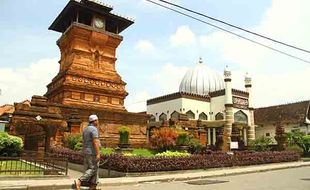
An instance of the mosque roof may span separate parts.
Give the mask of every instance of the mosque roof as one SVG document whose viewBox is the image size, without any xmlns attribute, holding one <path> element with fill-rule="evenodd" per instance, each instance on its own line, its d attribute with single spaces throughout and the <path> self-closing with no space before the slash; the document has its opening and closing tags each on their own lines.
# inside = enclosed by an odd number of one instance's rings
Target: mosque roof
<svg viewBox="0 0 310 190">
<path fill-rule="evenodd" d="M 6 104 L 2 106 L 0 106 L 0 116 L 2 116 L 4 114 L 12 114 L 14 111 L 14 106 L 12 105 Z"/>
<path fill-rule="evenodd" d="M 211 92 L 218 91 L 224 89 L 225 87 L 223 76 L 220 73 L 209 68 L 205 65 L 203 64 L 202 59 L 200 59 L 198 64 L 193 68 L 188 70 L 184 76 L 181 83 L 179 87 L 179 92 L 183 92 L 191 94 L 203 95 L 207 95 Z"/>
<path fill-rule="evenodd" d="M 310 114 L 309 110 L 310 106 L 310 100 L 299 102 L 294 103 L 279 105 L 267 107 L 259 108 L 255 109 L 254 113 L 255 123 L 256 124 L 260 125 L 267 124 L 275 124 L 279 123 L 286 124 L 299 124 L 304 123 L 308 120 L 310 119 Z"/>
<path fill-rule="evenodd" d="M 199 95 L 191 93 L 183 92 L 177 92 L 175 93 L 174 93 L 158 97 L 148 100 L 147 101 L 147 105 L 150 105 L 162 102 L 164 102 L 180 98 L 184 98 L 198 100 L 208 102 L 210 102 L 210 98 L 209 95 Z"/>
</svg>

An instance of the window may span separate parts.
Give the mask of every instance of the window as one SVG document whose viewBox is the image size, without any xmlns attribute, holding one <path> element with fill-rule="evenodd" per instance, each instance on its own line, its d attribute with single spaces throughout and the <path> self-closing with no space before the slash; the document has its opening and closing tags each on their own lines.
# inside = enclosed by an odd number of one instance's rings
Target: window
<svg viewBox="0 0 310 190">
<path fill-rule="evenodd" d="M 222 112 L 221 114 L 220 112 L 215 115 L 215 120 L 224 120 L 224 116 Z"/>
<path fill-rule="evenodd" d="M 95 102 L 100 102 L 100 96 L 96 95 L 94 95 L 93 100 Z"/>
<path fill-rule="evenodd" d="M 179 113 L 176 111 L 175 111 L 169 116 L 173 119 L 179 119 Z"/>
<path fill-rule="evenodd" d="M 187 117 L 190 119 L 195 119 L 195 115 L 191 110 L 187 112 L 186 113 Z"/>
<path fill-rule="evenodd" d="M 234 121 L 237 123 L 248 124 L 248 118 L 246 114 L 240 110 L 234 114 Z"/>
<path fill-rule="evenodd" d="M 167 121 L 167 115 L 163 113 L 159 116 L 159 120 L 162 121 Z"/>
<path fill-rule="evenodd" d="M 153 115 L 151 116 L 149 121 L 151 122 L 155 122 L 156 121 L 156 117 Z"/>
<path fill-rule="evenodd" d="M 270 137 L 270 133 L 266 133 L 266 137 Z"/>
<path fill-rule="evenodd" d="M 208 116 L 203 112 L 199 115 L 199 120 L 208 120 Z"/>
</svg>

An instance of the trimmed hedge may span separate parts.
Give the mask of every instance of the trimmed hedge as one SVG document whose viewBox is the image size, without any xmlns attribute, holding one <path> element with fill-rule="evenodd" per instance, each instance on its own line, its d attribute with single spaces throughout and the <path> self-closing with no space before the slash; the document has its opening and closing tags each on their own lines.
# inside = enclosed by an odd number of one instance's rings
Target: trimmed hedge
<svg viewBox="0 0 310 190">
<path fill-rule="evenodd" d="M 21 153 L 23 146 L 23 140 L 19 137 L 11 135 L 5 132 L 0 132 L 0 156 L 17 156 Z"/>
<path fill-rule="evenodd" d="M 173 157 L 169 158 L 165 157 L 155 157 L 151 158 L 135 157 L 128 157 L 117 154 L 115 154 L 108 156 L 104 156 L 103 155 L 104 159 L 108 159 L 108 162 L 101 166 L 103 168 L 107 168 L 118 171 L 123 172 L 150 172 L 167 171 L 184 170 L 201 169 L 214 168 L 229 167 L 238 166 L 255 165 L 272 163 L 287 162 L 297 161 L 300 160 L 300 155 L 295 152 L 286 151 L 278 152 L 263 152 L 243 151 L 241 152 L 236 152 L 232 155 L 228 154 L 224 152 L 208 152 L 205 154 L 200 154 L 192 155 L 188 157 Z M 52 148 L 52 153 L 61 157 L 66 157 L 72 162 L 82 164 L 83 162 L 83 157 L 82 153 L 64 149 L 60 151 L 60 148 Z"/>
</svg>

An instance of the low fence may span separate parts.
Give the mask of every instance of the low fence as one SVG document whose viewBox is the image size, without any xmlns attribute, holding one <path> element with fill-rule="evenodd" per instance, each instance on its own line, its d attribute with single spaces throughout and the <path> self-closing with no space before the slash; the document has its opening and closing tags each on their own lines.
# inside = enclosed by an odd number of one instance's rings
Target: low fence
<svg viewBox="0 0 310 190">
<path fill-rule="evenodd" d="M 37 157 L 22 156 L 18 157 L 0 157 L 0 176 L 3 175 L 47 175 L 64 176 L 68 174 L 68 160 L 67 158 L 43 157 L 44 158 Z"/>
</svg>

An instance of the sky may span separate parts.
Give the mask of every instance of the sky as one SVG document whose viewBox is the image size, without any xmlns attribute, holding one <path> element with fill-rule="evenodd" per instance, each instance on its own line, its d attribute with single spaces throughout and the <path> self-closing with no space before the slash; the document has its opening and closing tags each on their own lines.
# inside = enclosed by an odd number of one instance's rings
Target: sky
<svg viewBox="0 0 310 190">
<path fill-rule="evenodd" d="M 293 59 L 236 37 L 207 25 L 185 17 L 142 0 L 107 0 L 103 2 L 113 5 L 115 13 L 133 18 L 136 22 L 122 33 L 124 40 L 118 49 L 116 67 L 123 79 L 127 84 L 126 88 L 129 94 L 125 102 L 126 108 L 130 111 L 137 112 L 146 110 L 146 100 L 152 98 L 170 93 L 177 92 L 183 76 L 189 68 L 195 67 L 201 57 L 205 65 L 222 74 L 226 64 L 232 72 L 232 82 L 234 88 L 244 90 L 244 76 L 247 71 L 253 79 L 253 97 L 254 107 L 262 107 L 299 101 L 310 99 L 309 81 L 310 77 L 310 64 Z M 11 104 L 28 99 L 33 95 L 43 95 L 46 91 L 46 86 L 59 71 L 59 63 L 60 53 L 56 43 L 61 34 L 47 29 L 69 0 L 29 0 L 25 1 L 15 0 L 0 0 L 0 104 Z M 192 9 L 256 32 L 309 50 L 310 46 L 310 0 L 236 0 L 232 1 L 222 0 L 170 0 L 173 2 Z M 310 60 L 310 54 L 299 52 L 249 35 L 231 28 L 227 28 L 239 34 L 298 56 L 304 59 Z"/>
</svg>

